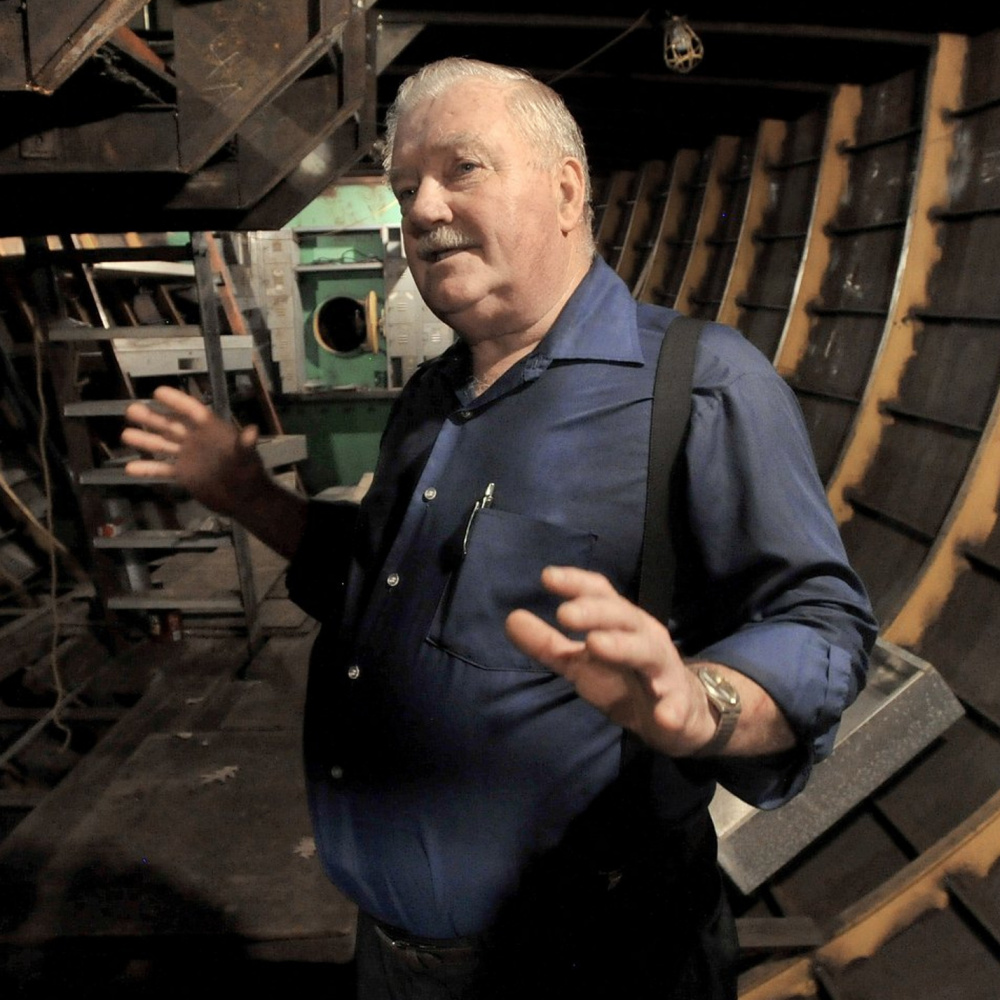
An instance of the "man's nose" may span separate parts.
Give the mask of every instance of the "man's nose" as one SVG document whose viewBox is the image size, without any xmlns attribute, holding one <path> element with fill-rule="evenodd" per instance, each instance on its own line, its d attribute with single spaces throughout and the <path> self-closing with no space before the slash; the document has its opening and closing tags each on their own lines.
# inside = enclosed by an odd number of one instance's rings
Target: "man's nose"
<svg viewBox="0 0 1000 1000">
<path fill-rule="evenodd" d="M 447 192 L 441 184 L 432 178 L 424 178 L 416 189 L 406 213 L 407 219 L 416 228 L 427 230 L 451 221 L 452 217 Z"/>
</svg>

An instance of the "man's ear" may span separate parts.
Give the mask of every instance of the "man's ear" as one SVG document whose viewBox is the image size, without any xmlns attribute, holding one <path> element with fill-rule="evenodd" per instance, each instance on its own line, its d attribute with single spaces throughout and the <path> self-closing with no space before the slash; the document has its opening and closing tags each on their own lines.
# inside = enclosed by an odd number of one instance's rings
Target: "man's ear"
<svg viewBox="0 0 1000 1000">
<path fill-rule="evenodd" d="M 585 197 L 586 185 L 582 165 L 575 157 L 564 157 L 558 172 L 559 194 L 559 215 L 563 233 L 567 234 L 582 224 L 585 214 Z"/>
</svg>

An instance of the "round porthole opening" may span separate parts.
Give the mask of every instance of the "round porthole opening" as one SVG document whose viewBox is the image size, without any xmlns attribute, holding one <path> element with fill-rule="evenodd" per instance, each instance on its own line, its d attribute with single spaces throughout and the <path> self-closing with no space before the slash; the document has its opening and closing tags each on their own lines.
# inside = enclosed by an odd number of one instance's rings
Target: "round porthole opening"
<svg viewBox="0 0 1000 1000">
<path fill-rule="evenodd" d="M 327 350 L 339 355 L 354 354 L 361 350 L 367 339 L 366 319 L 364 305 L 350 297 L 336 296 L 323 301 L 313 313 L 313 333 L 318 343 Z"/>
</svg>

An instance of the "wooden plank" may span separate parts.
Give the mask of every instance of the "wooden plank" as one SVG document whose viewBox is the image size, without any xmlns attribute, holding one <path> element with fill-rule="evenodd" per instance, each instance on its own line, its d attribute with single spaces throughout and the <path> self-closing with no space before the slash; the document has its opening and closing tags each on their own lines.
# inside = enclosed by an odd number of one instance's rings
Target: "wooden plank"
<svg viewBox="0 0 1000 1000">
<path fill-rule="evenodd" d="M 887 317 L 881 345 L 850 434 L 827 491 L 834 514 L 841 525 L 854 515 L 845 491 L 860 484 L 878 452 L 886 428 L 890 421 L 880 409 L 883 403 L 896 397 L 906 363 L 914 351 L 915 325 L 908 316 L 912 309 L 927 302 L 929 272 L 939 257 L 938 228 L 931 215 L 931 209 L 948 201 L 948 165 L 952 155 L 955 125 L 944 112 L 958 105 L 961 97 L 967 38 L 942 34 L 931 66 L 923 117 L 923 127 L 908 214 L 904 250 L 900 257 L 891 310 Z"/>
<path fill-rule="evenodd" d="M 777 161 L 788 130 L 786 121 L 766 120 L 761 123 L 755 148 L 746 206 L 740 226 L 738 242 L 725 286 L 722 303 L 716 317 L 718 322 L 733 326 L 737 325 L 740 308 L 737 299 L 745 295 L 760 249 L 754 239 L 771 204 L 772 196 L 772 179 L 769 166 Z"/>
<path fill-rule="evenodd" d="M 688 252 L 680 244 L 689 212 L 695 200 L 694 182 L 703 156 L 701 150 L 683 149 L 676 153 L 671 166 L 667 196 L 658 226 L 653 237 L 654 247 L 652 254 L 648 256 L 633 289 L 633 295 L 641 302 L 654 303 L 665 288 L 666 282 L 673 265 L 683 254 L 685 260 Z"/>
<path fill-rule="evenodd" d="M 210 233 L 205 233 L 205 239 L 209 259 L 213 272 L 219 276 L 220 282 L 216 289 L 232 334 L 238 336 L 252 337 L 250 329 L 236 300 L 232 278 L 220 245 L 216 237 Z M 279 435 L 283 433 L 282 423 L 273 402 L 269 387 L 269 379 L 260 358 L 255 350 L 252 358 L 255 389 L 266 420 L 266 426 L 269 433 Z"/>
<path fill-rule="evenodd" d="M 597 250 L 612 267 L 616 265 L 618 253 L 614 247 L 621 229 L 626 210 L 625 202 L 636 176 L 636 171 L 616 171 L 611 177 L 607 187 L 606 202 L 596 221 L 596 229 L 595 242 Z"/>
<path fill-rule="evenodd" d="M 954 910 L 945 909 L 927 913 L 881 947 L 877 953 L 846 968 L 837 968 L 829 977 L 836 996 L 847 998 L 877 998 L 881 1000 L 910 1000 L 919 996 L 952 997 L 967 1000 L 992 1000 L 1000 995 L 1000 965 L 986 944 L 970 931 L 969 927 Z"/>
<path fill-rule="evenodd" d="M 689 314 L 696 311 L 692 298 L 707 277 L 712 257 L 712 249 L 708 241 L 717 228 L 722 214 L 726 196 L 726 181 L 735 169 L 741 138 L 734 136 L 718 136 L 715 141 L 710 168 L 700 212 L 694 243 L 681 283 L 675 307 L 683 313 Z"/>
<path fill-rule="evenodd" d="M 737 929 L 741 952 L 766 951 L 813 948 L 823 943 L 826 937 L 815 920 L 808 917 L 791 917 L 769 918 L 743 917 L 737 919 Z"/>
<path fill-rule="evenodd" d="M 855 141 L 861 105 L 861 87 L 854 85 L 841 85 L 831 103 L 809 227 L 792 301 L 775 357 L 776 368 L 785 378 L 794 378 L 807 349 L 809 328 L 812 321 L 808 308 L 810 303 L 819 299 L 822 282 L 831 261 L 831 240 L 828 232 L 846 190 L 849 168 L 848 158 L 840 148 Z"/>
<path fill-rule="evenodd" d="M 625 230 L 622 249 L 615 268 L 616 272 L 629 287 L 633 288 L 645 257 L 651 254 L 651 249 L 644 250 L 642 244 L 649 241 L 654 216 L 664 203 L 663 185 L 667 172 L 667 165 L 662 161 L 650 161 L 643 164 L 640 170 L 634 199 Z"/>
<path fill-rule="evenodd" d="M 1000 793 L 998 793 L 948 835 L 869 895 L 843 913 L 832 928 L 829 941 L 810 955 L 774 969 L 746 977 L 741 983 L 740 1000 L 773 1000 L 778 997 L 806 997 L 818 995 L 813 972 L 817 964 L 838 971 L 859 960 L 875 955 L 886 943 L 927 914 L 946 909 L 949 902 L 944 880 L 954 872 L 965 872 L 979 878 L 984 878 L 1000 858 Z"/>
</svg>

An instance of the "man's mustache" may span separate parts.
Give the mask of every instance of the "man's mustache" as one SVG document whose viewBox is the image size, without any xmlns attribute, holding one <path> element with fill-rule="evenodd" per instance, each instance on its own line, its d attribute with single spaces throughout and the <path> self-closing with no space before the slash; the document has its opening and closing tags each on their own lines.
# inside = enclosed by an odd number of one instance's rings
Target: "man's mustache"
<svg viewBox="0 0 1000 1000">
<path fill-rule="evenodd" d="M 417 242 L 417 255 L 421 260 L 430 261 L 438 254 L 446 251 L 464 249 L 474 246 L 474 242 L 460 230 L 452 227 L 442 226 L 422 235 Z"/>
</svg>

